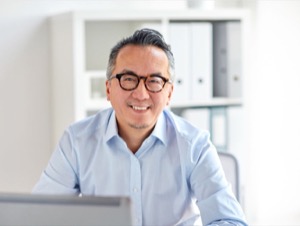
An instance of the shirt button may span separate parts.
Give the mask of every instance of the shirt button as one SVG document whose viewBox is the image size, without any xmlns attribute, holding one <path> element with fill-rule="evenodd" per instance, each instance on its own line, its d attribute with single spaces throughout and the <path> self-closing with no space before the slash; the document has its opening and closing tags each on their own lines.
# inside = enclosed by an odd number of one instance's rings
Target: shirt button
<svg viewBox="0 0 300 226">
<path fill-rule="evenodd" d="M 138 189 L 137 188 L 133 188 L 133 192 L 136 193 L 138 192 Z"/>
</svg>

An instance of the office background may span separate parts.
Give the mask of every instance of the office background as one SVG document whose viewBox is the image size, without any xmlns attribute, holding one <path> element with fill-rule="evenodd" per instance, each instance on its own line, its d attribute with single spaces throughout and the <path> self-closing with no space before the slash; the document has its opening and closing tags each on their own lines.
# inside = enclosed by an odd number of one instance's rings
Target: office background
<svg viewBox="0 0 300 226">
<path fill-rule="evenodd" d="M 298 106 L 300 101 L 300 70 L 299 65 L 300 41 L 300 1 L 294 0 L 207 0 L 203 7 L 210 8 L 214 7 L 227 8 L 232 7 L 249 9 L 251 13 L 252 36 L 249 40 L 250 50 L 246 58 L 249 65 L 243 88 L 243 102 L 245 113 L 245 125 L 244 144 L 245 150 L 241 150 L 246 161 L 247 169 L 243 176 L 246 181 L 244 207 L 250 225 L 300 225 L 300 182 L 299 178 L 300 166 L 300 110 Z M 180 9 L 187 8 L 187 2 L 183 0 L 139 0 L 133 1 L 113 0 L 0 0 L 0 192 L 29 192 L 47 163 L 52 151 L 51 144 L 51 114 L 50 81 L 51 70 L 50 51 L 49 17 L 58 13 L 74 10 L 105 9 L 109 10 L 118 9 L 150 9 Z"/>
</svg>

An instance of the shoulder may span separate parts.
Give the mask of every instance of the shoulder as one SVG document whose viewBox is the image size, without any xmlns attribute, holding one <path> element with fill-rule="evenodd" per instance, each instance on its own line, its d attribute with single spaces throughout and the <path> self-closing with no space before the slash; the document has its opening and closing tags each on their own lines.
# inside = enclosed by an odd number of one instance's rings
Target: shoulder
<svg viewBox="0 0 300 226">
<path fill-rule="evenodd" d="M 197 127 L 188 121 L 184 118 L 175 114 L 169 110 L 165 110 L 164 113 L 167 120 L 175 132 L 178 139 L 181 139 L 186 141 L 187 142 L 192 143 L 199 139 L 204 140 L 208 140 L 210 139 L 210 135 L 208 131 Z"/>
<path fill-rule="evenodd" d="M 67 130 L 68 130 L 76 137 L 81 137 L 87 135 L 93 134 L 99 130 L 104 130 L 106 129 L 114 109 L 110 108 L 98 112 L 94 115 L 88 117 L 74 123 L 69 126 Z"/>
<path fill-rule="evenodd" d="M 169 130 L 173 131 L 173 133 L 170 132 L 169 139 L 170 143 L 173 142 L 182 157 L 182 159 L 187 168 L 190 173 L 200 159 L 203 154 L 211 151 L 215 151 L 215 148 L 210 139 L 210 133 L 206 130 L 201 129 L 195 126 L 184 118 L 180 117 L 169 111 L 165 111 L 164 113 L 169 125 Z"/>
</svg>

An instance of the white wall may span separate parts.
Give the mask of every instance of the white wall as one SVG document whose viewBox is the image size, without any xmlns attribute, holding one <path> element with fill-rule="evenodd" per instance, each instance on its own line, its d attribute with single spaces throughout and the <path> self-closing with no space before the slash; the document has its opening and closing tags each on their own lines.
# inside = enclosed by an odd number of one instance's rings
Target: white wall
<svg viewBox="0 0 300 226">
<path fill-rule="evenodd" d="M 248 206 L 248 215 L 256 225 L 300 225 L 300 181 L 299 177 L 300 167 L 300 111 L 299 107 L 300 99 L 300 29 L 300 1 L 286 0 L 261 0 L 257 2 L 255 39 L 256 45 L 254 57 L 255 61 L 252 73 L 248 79 L 246 90 L 249 109 L 248 115 L 249 135 L 249 156 L 250 166 L 248 170 L 249 179 L 247 200 Z"/>
<path fill-rule="evenodd" d="M 37 170 L 44 165 L 49 154 L 50 114 L 49 101 L 49 55 L 48 34 L 47 21 L 40 16 L 35 14 L 31 14 L 24 9 L 25 4 L 9 1 L 0 1 L 0 8 L 0 106 L 1 110 L 0 115 L 0 191 L 29 191 L 38 174 Z"/>
<path fill-rule="evenodd" d="M 300 182 L 299 178 L 300 164 L 298 164 L 300 148 L 300 110 L 295 107 L 300 101 L 300 70 L 299 65 L 300 41 L 300 1 L 286 0 L 261 0 L 254 4 L 250 4 L 253 8 L 256 28 L 251 39 L 253 54 L 252 58 L 254 67 L 248 70 L 244 89 L 247 131 L 247 164 L 248 172 L 245 202 L 247 216 L 251 225 L 296 225 L 300 223 L 300 207 L 299 200 Z M 50 132 L 51 128 L 50 107 L 50 50 L 48 17 L 56 13 L 77 9 L 111 9 L 120 8 L 124 9 L 132 7 L 141 8 L 145 7 L 150 8 L 184 8 L 186 3 L 182 0 L 145 1 L 132 1 L 127 4 L 123 1 L 87 0 L 22 0 L 0 0 L 0 7 L 0 185 L 0 191 L 21 192 L 29 192 L 46 164 L 51 153 L 50 146 Z"/>
</svg>

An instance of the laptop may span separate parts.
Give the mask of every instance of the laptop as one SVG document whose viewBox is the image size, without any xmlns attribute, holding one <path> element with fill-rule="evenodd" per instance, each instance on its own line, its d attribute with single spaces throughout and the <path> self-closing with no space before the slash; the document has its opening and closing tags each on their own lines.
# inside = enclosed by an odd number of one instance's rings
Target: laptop
<svg viewBox="0 0 300 226">
<path fill-rule="evenodd" d="M 16 194 L 0 194 L 0 225 L 13 226 L 50 226 L 83 226 L 81 225 L 89 226 L 103 225 L 107 226 L 112 225 L 132 225 L 131 204 L 129 197 L 113 197 L 91 196 L 81 196 L 49 195 Z"/>
</svg>

